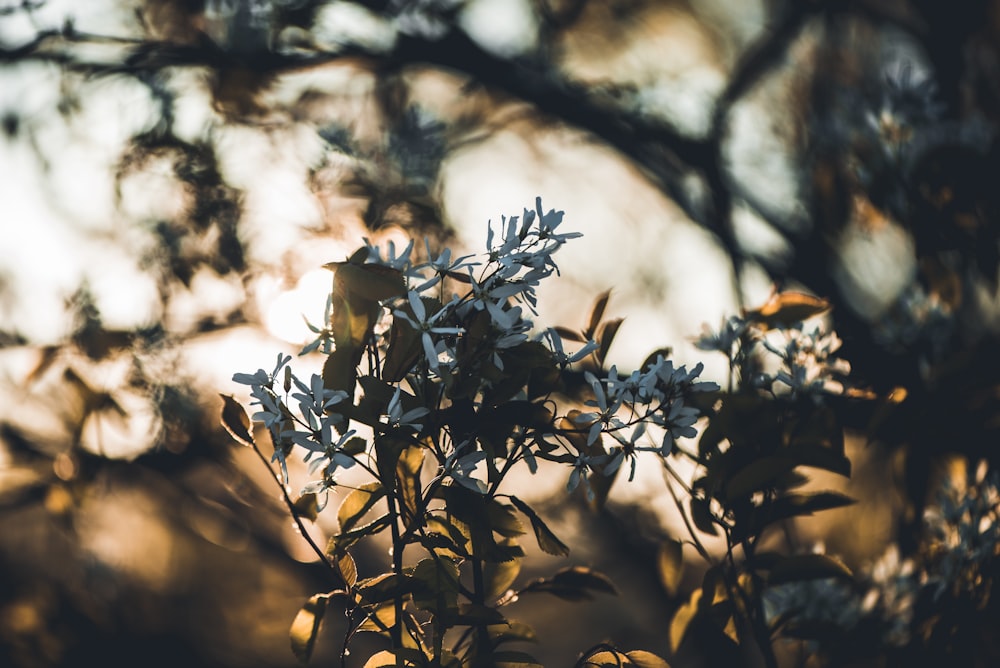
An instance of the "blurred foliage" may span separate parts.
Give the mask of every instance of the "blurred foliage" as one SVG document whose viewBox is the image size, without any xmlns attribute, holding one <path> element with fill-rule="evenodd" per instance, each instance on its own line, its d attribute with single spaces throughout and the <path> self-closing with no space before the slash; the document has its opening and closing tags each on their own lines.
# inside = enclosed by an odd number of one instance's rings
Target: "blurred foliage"
<svg viewBox="0 0 1000 668">
<path fill-rule="evenodd" d="M 376 236 L 401 228 L 439 252 L 456 227 L 443 206 L 442 168 L 458 153 L 512 128 L 533 138 L 564 128 L 611 150 L 713 237 L 731 260 L 737 296 L 761 270 L 775 286 L 775 302 L 743 312 L 700 341 L 726 354 L 733 383 L 699 408 L 710 416 L 691 452 L 694 476 L 664 470 L 692 527 L 691 536 L 672 535 L 650 513 L 590 482 L 606 506 L 580 524 L 607 542 L 590 559 L 604 570 L 633 575 L 637 561 L 664 587 L 647 602 L 634 595 L 588 629 L 669 617 L 646 635 L 616 636 L 625 648 L 645 645 L 684 664 L 760 661 L 731 640 L 750 637 L 781 665 L 940 661 L 987 665 L 996 662 L 992 483 L 996 457 L 1000 405 L 997 289 L 1000 150 L 1000 3 L 976 0 L 960 7 L 922 0 L 725 3 L 548 1 L 516 3 L 527 18 L 519 31 L 475 28 L 472 14 L 490 3 L 455 1 L 155 0 L 90 3 L 16 0 L 0 4 L 0 68 L 5 78 L 0 130 L 9 181 L 34 167 L 68 192 L 41 190 L 51 214 L 75 220 L 42 240 L 53 259 L 32 276 L 57 275 L 89 244 L 113 267 L 123 251 L 150 287 L 151 316 L 124 325 L 113 318 L 105 287 L 83 278 L 51 303 L 37 299 L 6 265 L 0 283 L 4 408 L 0 421 L 0 562 L 0 663 L 20 666 L 115 664 L 283 665 L 289 622 L 312 591 L 327 591 L 329 572 L 306 554 L 254 458 L 234 454 L 217 422 L 220 404 L 206 368 L 184 354 L 214 336 L 262 321 L 255 281 L 265 274 L 298 279 L 294 246 L 357 232 Z M 839 478 L 850 475 L 900 490 L 901 500 L 881 545 L 828 561 L 795 537 L 817 519 L 792 520 L 819 511 L 865 519 L 866 499 L 850 507 Z M 259 219 L 270 214 L 224 148 L 247 141 L 243 131 L 270 142 L 252 169 L 284 166 L 320 209 L 291 240 Z M 113 172 L 112 206 L 90 221 L 68 193 L 99 167 Z M 586 665 L 647 665 L 647 656 L 588 641 L 593 653 L 558 660 Z M 559 329 L 564 339 L 595 339 L 605 357 L 620 323 L 599 309 L 581 333 Z M 319 326 L 361 334 L 335 372 L 349 380 L 374 316 Z M 2 223 L 11 262 L 37 224 L 13 207 Z M 704 65 L 720 84 L 705 90 L 663 87 Z M 747 212 L 773 235 L 766 249 L 752 242 L 738 224 Z M 41 332 L 30 319 L 52 308 L 69 314 L 69 324 Z M 298 142 L 321 147 L 301 165 L 280 151 Z M 355 554 L 361 578 L 373 577 L 382 558 Z M 799 466 L 826 471 L 822 489 L 806 487 Z M 594 392 L 581 373 L 567 378 L 569 397 Z M 319 639 L 313 661 L 336 660 L 336 643 Z M 831 601 L 846 617 L 814 615 L 816 601 Z M 692 90 L 703 97 L 693 118 L 680 103 Z M 316 599 L 298 626 L 308 629 L 326 602 Z M 720 558 L 710 542 L 721 536 L 733 547 Z M 699 535 L 712 567 L 693 557 Z M 799 325 L 809 314 L 825 320 L 822 329 Z M 587 370 L 606 378 L 602 358 Z M 761 145 L 739 151 L 747 134 Z M 801 444 L 809 457 L 787 454 Z"/>
</svg>

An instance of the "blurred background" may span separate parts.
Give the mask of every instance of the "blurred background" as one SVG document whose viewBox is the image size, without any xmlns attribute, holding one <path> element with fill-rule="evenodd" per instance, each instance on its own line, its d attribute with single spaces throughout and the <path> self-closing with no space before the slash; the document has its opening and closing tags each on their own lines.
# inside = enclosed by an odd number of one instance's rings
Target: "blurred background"
<svg viewBox="0 0 1000 668">
<path fill-rule="evenodd" d="M 657 347 L 670 346 L 679 363 L 705 362 L 707 378 L 725 379 L 725 359 L 694 348 L 693 337 L 784 287 L 827 297 L 857 383 L 881 396 L 903 387 L 900 409 L 873 432 L 869 415 L 845 417 L 855 474 L 838 485 L 861 501 L 799 528 L 802 545 L 822 538 L 851 564 L 869 563 L 893 543 L 905 554 L 918 544 L 923 508 L 942 474 L 993 459 L 1000 419 L 998 233 L 1000 206 L 1000 2 L 974 0 L 955 7 L 930 0 L 357 0 L 0 0 L 0 590 L 0 666 L 292 666 L 287 627 L 307 597 L 330 586 L 287 515 L 269 471 L 219 427 L 220 392 L 249 400 L 231 374 L 270 368 L 277 353 L 295 354 L 313 337 L 306 323 L 320 324 L 331 275 L 320 265 L 342 259 L 368 239 L 400 248 L 412 237 L 466 252 L 484 251 L 487 224 L 535 204 L 566 211 L 564 229 L 584 232 L 557 256 L 563 274 L 541 289 L 539 325 L 582 326 L 597 293 L 613 288 L 608 316 L 626 318 L 609 358 L 622 369 L 633 368 Z M 661 499 L 664 485 L 656 468 L 630 484 L 618 481 L 602 514 L 563 498 L 565 479 L 536 479 L 525 485 L 572 550 L 570 562 L 604 569 L 623 593 L 576 607 L 561 602 L 517 611 L 551 641 L 535 651 L 547 666 L 570 666 L 580 650 L 603 640 L 667 654 L 666 624 L 679 601 L 658 583 L 656 542 L 683 530 Z M 329 621 L 312 663 L 331 664 L 339 649 L 337 619 Z M 359 556 L 363 575 L 379 572 L 385 552 Z M 710 648 L 691 648 L 677 661 L 713 663 Z M 299 376 L 322 366 L 315 352 L 293 362 Z M 561 563 L 535 554 L 538 575 Z M 362 658 L 375 641 L 360 639 L 352 653 Z M 319 519 L 316 538 L 336 527 Z M 700 581 L 694 554 L 689 586 Z"/>
</svg>

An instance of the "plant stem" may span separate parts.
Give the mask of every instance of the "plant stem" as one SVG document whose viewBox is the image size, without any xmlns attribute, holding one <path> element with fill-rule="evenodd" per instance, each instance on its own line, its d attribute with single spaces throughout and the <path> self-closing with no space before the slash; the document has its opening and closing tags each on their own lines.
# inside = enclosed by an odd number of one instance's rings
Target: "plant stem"
<svg viewBox="0 0 1000 668">
<path fill-rule="evenodd" d="M 285 503 L 292 517 L 298 528 L 299 532 L 327 568 L 339 577 L 339 570 L 330 560 L 325 551 L 318 546 L 312 539 L 295 510 L 294 503 L 291 499 L 284 484 L 281 479 L 271 468 L 270 463 L 260 450 L 256 443 L 252 443 L 253 450 L 272 474 L 280 489 Z"/>
</svg>

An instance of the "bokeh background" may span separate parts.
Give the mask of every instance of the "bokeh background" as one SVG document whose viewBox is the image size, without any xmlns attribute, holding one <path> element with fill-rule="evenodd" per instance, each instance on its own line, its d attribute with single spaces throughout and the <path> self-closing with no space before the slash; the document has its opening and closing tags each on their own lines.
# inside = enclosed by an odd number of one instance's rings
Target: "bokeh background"
<svg viewBox="0 0 1000 668">
<path fill-rule="evenodd" d="M 998 430 L 998 214 L 1000 210 L 1000 3 L 983 0 L 947 5 L 931 0 L 672 0 L 1 0 L 0 5 L 0 636 L 0 665 L 293 666 L 287 627 L 308 595 L 328 588 L 322 570 L 283 509 L 270 473 L 219 427 L 220 393 L 249 398 L 230 376 L 272 366 L 277 353 L 295 354 L 313 337 L 306 323 L 320 324 L 331 275 L 320 266 L 348 255 L 366 239 L 400 248 L 412 237 L 470 253 L 484 249 L 487 222 L 542 204 L 566 212 L 564 228 L 585 233 L 559 253 L 562 275 L 542 288 L 539 325 L 581 326 L 597 293 L 613 289 L 608 316 L 626 318 L 609 358 L 625 370 L 667 345 L 680 364 L 706 363 L 706 377 L 723 380 L 726 364 L 692 345 L 703 326 L 762 303 L 779 287 L 826 296 L 860 384 L 883 396 L 899 386 L 908 391 L 902 414 L 873 440 L 860 423 L 851 445 L 856 474 L 838 485 L 862 501 L 798 528 L 801 544 L 823 539 L 854 565 L 870 561 L 892 542 L 908 549 L 934 479 L 992 454 Z M 579 650 L 606 639 L 667 654 L 666 625 L 678 602 L 660 586 L 655 569 L 657 540 L 682 530 L 663 498 L 661 474 L 640 472 L 634 483 L 616 482 L 607 510 L 595 514 L 565 495 L 563 478 L 540 476 L 522 483 L 572 548 L 570 562 L 605 569 L 623 593 L 576 607 L 560 602 L 518 610 L 548 641 L 535 652 L 547 666 L 570 666 Z M 318 644 L 314 664 L 331 663 L 339 646 L 333 619 Z M 359 559 L 363 572 L 377 573 L 386 555 L 377 549 Z M 323 357 L 312 353 L 293 363 L 300 375 L 319 368 Z M 540 575 L 560 564 L 539 553 L 533 563 Z M 374 641 L 361 639 L 352 654 L 361 657 Z M 321 517 L 315 537 L 336 528 Z M 690 664 L 712 659 L 691 649 Z"/>
</svg>

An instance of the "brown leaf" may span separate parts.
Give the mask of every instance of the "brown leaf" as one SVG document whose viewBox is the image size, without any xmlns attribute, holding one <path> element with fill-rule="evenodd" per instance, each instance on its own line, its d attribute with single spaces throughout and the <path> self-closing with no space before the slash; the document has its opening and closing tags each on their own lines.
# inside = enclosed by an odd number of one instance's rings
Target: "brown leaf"
<svg viewBox="0 0 1000 668">
<path fill-rule="evenodd" d="M 251 422 L 244 409 L 232 396 L 220 394 L 224 404 L 221 416 L 221 423 L 230 435 L 238 442 L 247 447 L 252 447 L 254 443 L 253 437 L 249 430 Z"/>
</svg>

